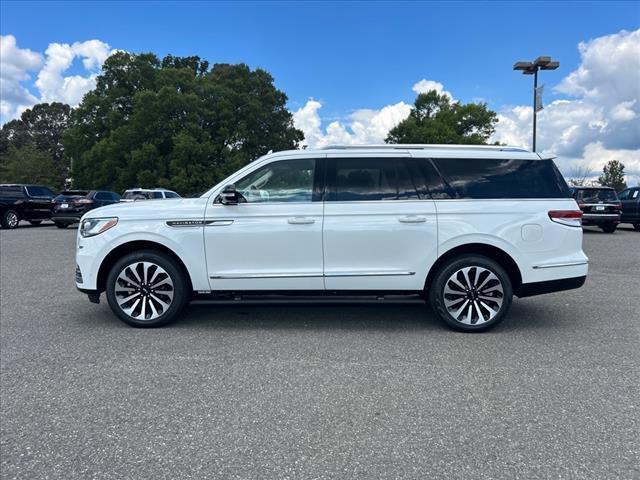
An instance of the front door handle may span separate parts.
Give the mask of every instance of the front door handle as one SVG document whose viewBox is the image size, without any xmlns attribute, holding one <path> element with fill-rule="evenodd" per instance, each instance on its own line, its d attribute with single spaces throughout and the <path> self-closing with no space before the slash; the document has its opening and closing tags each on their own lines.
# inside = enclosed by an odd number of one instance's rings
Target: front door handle
<svg viewBox="0 0 640 480">
<path fill-rule="evenodd" d="M 291 224 L 311 224 L 315 223 L 315 219 L 307 217 L 290 217 L 292 218 L 288 218 L 288 223 Z"/>
<path fill-rule="evenodd" d="M 400 217 L 399 220 L 402 223 L 422 223 L 426 222 L 426 218 L 424 217 L 417 216 L 413 215 L 407 215 L 409 216 Z"/>
</svg>

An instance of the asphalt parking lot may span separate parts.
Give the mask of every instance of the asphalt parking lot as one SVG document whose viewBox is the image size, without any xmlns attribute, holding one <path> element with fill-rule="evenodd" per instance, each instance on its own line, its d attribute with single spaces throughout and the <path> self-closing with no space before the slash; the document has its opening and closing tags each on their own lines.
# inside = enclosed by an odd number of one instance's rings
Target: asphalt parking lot
<svg viewBox="0 0 640 480">
<path fill-rule="evenodd" d="M 590 276 L 582 289 L 515 301 L 509 318 L 490 333 L 472 335 L 452 332 L 438 323 L 427 308 L 419 305 L 270 305 L 190 306 L 185 320 L 163 329 L 137 331 L 114 318 L 104 300 L 95 306 L 74 289 L 74 231 L 45 226 L 0 231 L 1 478 L 364 478 L 640 478 L 640 234 L 624 227 L 611 236 L 594 229 L 585 233 L 585 249 L 591 260 Z"/>
</svg>

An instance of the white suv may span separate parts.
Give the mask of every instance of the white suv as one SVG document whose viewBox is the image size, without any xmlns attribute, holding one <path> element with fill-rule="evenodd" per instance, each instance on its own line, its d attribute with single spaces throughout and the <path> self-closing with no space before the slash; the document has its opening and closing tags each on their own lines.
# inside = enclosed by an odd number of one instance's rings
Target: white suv
<svg viewBox="0 0 640 480">
<path fill-rule="evenodd" d="M 582 250 L 581 212 L 553 161 L 519 148 L 492 146 L 387 145 L 354 147 L 336 146 L 320 150 L 296 150 L 268 154 L 238 171 L 198 198 L 172 201 L 149 201 L 93 209 L 83 217 L 77 240 L 76 286 L 95 303 L 103 291 L 114 313 L 131 326 L 150 327 L 163 325 L 177 317 L 190 300 L 313 298 L 394 300 L 401 299 L 429 300 L 436 315 L 453 328 L 466 331 L 482 331 L 500 322 L 509 310 L 513 294 L 520 297 L 581 287 L 585 280 L 589 262 Z"/>
</svg>

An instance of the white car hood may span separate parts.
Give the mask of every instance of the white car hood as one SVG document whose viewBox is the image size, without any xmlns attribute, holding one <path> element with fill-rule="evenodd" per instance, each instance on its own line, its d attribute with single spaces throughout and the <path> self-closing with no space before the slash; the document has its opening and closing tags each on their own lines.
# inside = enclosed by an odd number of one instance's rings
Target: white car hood
<svg viewBox="0 0 640 480">
<path fill-rule="evenodd" d="M 201 198 L 175 199 L 141 200 L 133 202 L 123 202 L 94 209 L 86 213 L 83 218 L 93 218 L 116 217 L 122 220 L 150 220 L 173 219 L 185 216 L 192 217 L 199 214 L 203 215 L 208 199 L 209 198 Z"/>
</svg>

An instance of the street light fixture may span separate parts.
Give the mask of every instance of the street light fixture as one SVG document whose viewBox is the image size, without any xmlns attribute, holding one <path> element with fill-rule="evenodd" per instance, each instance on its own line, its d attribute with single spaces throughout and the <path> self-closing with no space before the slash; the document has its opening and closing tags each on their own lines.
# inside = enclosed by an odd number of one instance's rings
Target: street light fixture
<svg viewBox="0 0 640 480">
<path fill-rule="evenodd" d="M 551 61 L 551 57 L 547 56 L 540 56 L 534 62 L 519 61 L 514 64 L 513 69 L 522 71 L 523 75 L 534 75 L 533 106 L 533 151 L 536 152 L 536 129 L 538 105 L 536 99 L 537 91 L 538 87 L 537 83 L 538 79 L 538 70 L 556 70 L 559 66 L 559 61 Z"/>
</svg>

